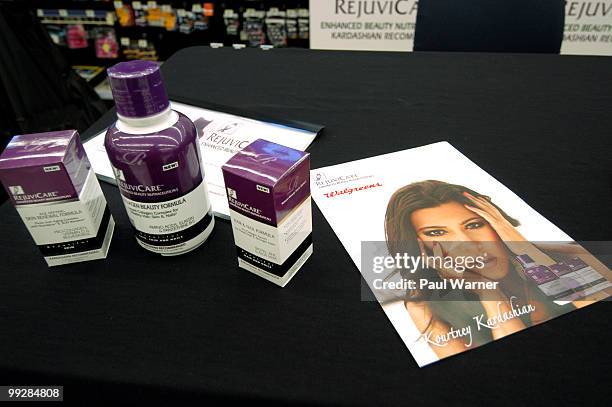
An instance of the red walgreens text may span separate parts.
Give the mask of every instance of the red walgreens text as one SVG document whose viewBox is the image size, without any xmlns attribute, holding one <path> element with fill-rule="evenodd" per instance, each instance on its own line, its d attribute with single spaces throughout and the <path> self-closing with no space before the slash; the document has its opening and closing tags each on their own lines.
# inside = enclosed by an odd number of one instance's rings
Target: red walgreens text
<svg viewBox="0 0 612 407">
<path fill-rule="evenodd" d="M 375 184 L 371 184 L 353 188 L 346 188 L 343 190 L 333 191 L 328 193 L 324 193 L 324 194 L 327 198 L 331 198 L 340 195 L 347 194 L 349 195 L 355 192 L 361 191 L 369 189 L 383 186 L 384 185 L 379 182 Z"/>
</svg>

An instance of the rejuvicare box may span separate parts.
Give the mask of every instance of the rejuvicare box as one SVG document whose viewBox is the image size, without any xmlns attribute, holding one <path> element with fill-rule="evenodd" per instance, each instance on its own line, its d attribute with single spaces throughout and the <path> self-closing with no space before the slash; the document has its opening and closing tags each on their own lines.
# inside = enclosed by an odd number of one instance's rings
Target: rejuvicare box
<svg viewBox="0 0 612 407">
<path fill-rule="evenodd" d="M 114 222 L 97 179 L 83 148 L 78 133 L 73 130 L 62 131 L 14 136 L 0 156 L 0 179 L 8 195 L 49 266 L 54 266 L 90 260 L 101 259 L 106 257 L 114 229 Z"/>
<path fill-rule="evenodd" d="M 288 283 L 313 252 L 312 233 L 311 200 L 309 174 L 310 166 L 309 154 L 261 139 L 258 139 L 233 156 L 222 168 L 230 211 L 231 222 L 238 256 L 238 263 L 240 267 L 283 287 Z"/>
</svg>

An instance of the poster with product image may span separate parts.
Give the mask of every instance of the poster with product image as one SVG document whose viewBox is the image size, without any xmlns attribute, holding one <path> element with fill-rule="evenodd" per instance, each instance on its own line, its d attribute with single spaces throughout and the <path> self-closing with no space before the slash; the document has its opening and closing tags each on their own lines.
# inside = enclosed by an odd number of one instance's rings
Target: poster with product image
<svg viewBox="0 0 612 407">
<path fill-rule="evenodd" d="M 171 102 L 171 108 L 184 114 L 192 120 L 196 127 L 200 144 L 204 174 L 213 211 L 219 216 L 229 219 L 229 209 L 222 175 L 221 166 L 238 151 L 257 139 L 261 138 L 302 151 L 306 150 L 316 137 L 316 132 L 261 121 L 206 109 L 177 102 Z M 104 147 L 104 139 L 106 130 L 91 138 L 84 143 L 84 147 L 95 172 L 101 180 L 111 183 L 116 184 L 112 168 Z"/>
<path fill-rule="evenodd" d="M 421 147 L 317 169 L 311 170 L 311 189 L 313 198 L 363 276 L 362 300 L 378 302 L 418 364 L 423 366 L 480 346 L 606 298 L 611 294 L 612 272 L 579 244 L 528 205 L 519 197 L 445 141 Z"/>
</svg>

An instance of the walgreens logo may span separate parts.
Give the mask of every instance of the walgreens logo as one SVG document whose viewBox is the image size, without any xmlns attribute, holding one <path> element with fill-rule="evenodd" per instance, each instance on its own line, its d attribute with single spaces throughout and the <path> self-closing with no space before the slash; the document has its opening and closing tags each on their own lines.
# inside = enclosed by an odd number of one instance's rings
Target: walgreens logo
<svg viewBox="0 0 612 407">
<path fill-rule="evenodd" d="M 333 198 L 342 195 L 350 195 L 355 192 L 358 192 L 375 188 L 381 187 L 384 185 L 378 181 L 377 183 L 364 185 L 356 187 L 348 187 L 341 190 L 331 191 L 333 192 L 324 193 L 323 195 L 328 198 Z"/>
</svg>

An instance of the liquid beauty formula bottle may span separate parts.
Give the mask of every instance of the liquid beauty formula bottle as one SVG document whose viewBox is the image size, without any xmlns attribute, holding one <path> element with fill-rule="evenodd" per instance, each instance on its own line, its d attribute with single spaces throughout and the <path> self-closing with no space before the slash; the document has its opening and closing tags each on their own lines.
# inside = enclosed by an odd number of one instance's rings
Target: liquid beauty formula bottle
<svg viewBox="0 0 612 407">
<path fill-rule="evenodd" d="M 125 207 L 138 243 L 147 250 L 167 256 L 183 254 L 197 247 L 207 239 L 214 227 L 214 221 L 201 163 L 201 155 L 195 127 L 188 117 L 171 109 L 159 67 L 155 62 L 137 60 L 119 63 L 108 69 L 108 75 L 116 107 L 118 120 L 108 129 L 105 139 L 105 145 Z"/>
</svg>

